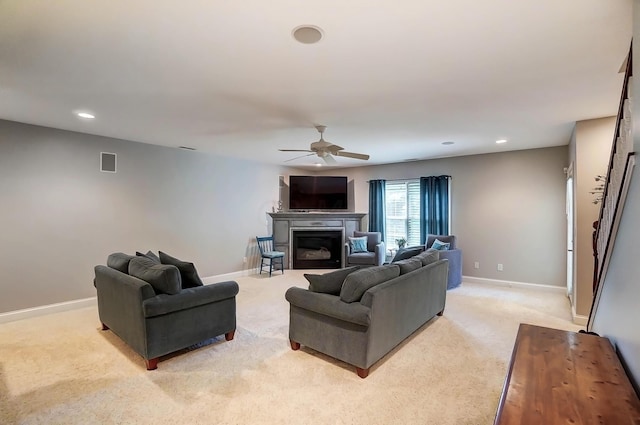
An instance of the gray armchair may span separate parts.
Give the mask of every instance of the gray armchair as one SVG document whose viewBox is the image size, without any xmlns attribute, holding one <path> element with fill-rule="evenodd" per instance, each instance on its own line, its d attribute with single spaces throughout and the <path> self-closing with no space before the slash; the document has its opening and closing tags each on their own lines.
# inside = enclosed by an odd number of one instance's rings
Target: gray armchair
<svg viewBox="0 0 640 425">
<path fill-rule="evenodd" d="M 437 239 L 442 242 L 450 244 L 449 249 L 440 251 L 440 259 L 445 259 L 449 260 L 449 271 L 448 276 L 447 289 L 451 289 L 459 286 L 462 282 L 462 251 L 456 247 L 456 236 L 452 235 L 428 235 L 425 245 L 425 249 L 431 248 L 435 240 Z"/>
<path fill-rule="evenodd" d="M 366 232 L 354 231 L 353 237 L 367 237 L 367 252 L 353 252 L 351 245 L 348 241 L 345 245 L 345 267 L 354 266 L 378 266 L 384 263 L 386 255 L 385 245 L 382 240 L 382 236 L 380 232 Z"/>
<path fill-rule="evenodd" d="M 156 369 L 160 357 L 217 336 L 224 334 L 227 341 L 233 340 L 236 327 L 236 307 L 235 298 L 239 290 L 238 283 L 230 281 L 182 289 L 180 271 L 176 266 L 157 264 L 150 260 L 119 253 L 109 255 L 107 266 L 101 265 L 96 266 L 94 284 L 97 291 L 98 311 L 103 330 L 111 330 L 136 352 L 144 358 L 148 370 Z"/>
</svg>

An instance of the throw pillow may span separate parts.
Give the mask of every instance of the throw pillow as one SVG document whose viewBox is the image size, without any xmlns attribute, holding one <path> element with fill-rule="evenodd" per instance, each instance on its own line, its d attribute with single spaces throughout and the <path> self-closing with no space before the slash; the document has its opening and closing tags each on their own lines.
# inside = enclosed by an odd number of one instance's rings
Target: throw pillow
<svg viewBox="0 0 640 425">
<path fill-rule="evenodd" d="M 450 244 L 451 243 L 446 243 L 439 240 L 440 239 L 435 239 L 435 240 L 432 245 L 431 248 L 438 250 L 449 250 Z"/>
<path fill-rule="evenodd" d="M 196 269 L 193 263 L 182 261 L 159 250 L 159 256 L 161 263 L 176 266 L 180 272 L 182 283 L 182 287 L 183 289 L 203 286 L 203 283 L 199 277 Z"/>
<path fill-rule="evenodd" d="M 140 256 L 148 258 L 154 261 L 158 264 L 161 264 L 161 260 L 160 259 L 156 254 L 149 250 L 146 254 L 136 251 L 136 256 Z"/>
<path fill-rule="evenodd" d="M 397 262 L 394 262 L 394 264 L 398 265 L 400 269 L 400 275 L 402 275 L 421 268 L 423 267 L 422 262 L 419 258 L 406 258 L 408 259 L 401 260 Z"/>
<path fill-rule="evenodd" d="M 352 254 L 353 253 L 364 252 L 368 252 L 367 249 L 367 242 L 368 238 L 365 236 L 361 237 L 349 237 L 350 246 Z"/>
<path fill-rule="evenodd" d="M 323 274 L 303 274 L 309 283 L 309 290 L 313 292 L 330 294 L 333 295 L 339 295 L 345 278 L 351 273 L 358 270 L 358 266 L 341 269 Z"/>
<path fill-rule="evenodd" d="M 415 257 L 421 260 L 423 266 L 433 263 L 439 260 L 440 255 L 440 251 L 437 250 L 432 248 L 430 248 Z"/>
<path fill-rule="evenodd" d="M 138 256 L 130 259 L 128 271 L 130 275 L 149 283 L 153 288 L 156 293 L 162 293 L 170 295 L 180 293 L 182 288 L 180 272 L 174 265 L 165 265 L 156 263 L 152 260 L 143 256 Z"/>
<path fill-rule="evenodd" d="M 136 257 L 119 252 L 117 253 L 113 253 L 108 256 L 107 262 L 107 266 L 111 268 L 115 269 L 123 273 L 128 274 L 128 269 L 130 260 Z"/>
<path fill-rule="evenodd" d="M 369 289 L 379 284 L 399 276 L 400 273 L 399 266 L 395 265 L 387 265 L 364 268 L 350 273 L 345 279 L 340 292 L 340 297 L 342 301 L 349 303 L 360 301 L 364 293 Z"/>
<path fill-rule="evenodd" d="M 420 254 L 424 250 L 422 246 L 417 246 L 419 247 L 400 248 L 397 252 L 393 258 L 392 263 L 409 258 L 413 257 L 416 255 Z"/>
</svg>

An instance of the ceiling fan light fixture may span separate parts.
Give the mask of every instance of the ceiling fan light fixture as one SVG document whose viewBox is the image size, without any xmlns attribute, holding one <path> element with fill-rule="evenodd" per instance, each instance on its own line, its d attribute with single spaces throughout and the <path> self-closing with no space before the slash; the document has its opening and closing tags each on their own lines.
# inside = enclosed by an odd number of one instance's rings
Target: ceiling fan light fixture
<svg viewBox="0 0 640 425">
<path fill-rule="evenodd" d="M 308 25 L 303 25 L 297 27 L 293 29 L 292 34 L 293 38 L 297 41 L 303 44 L 314 44 L 318 42 L 322 39 L 323 35 L 322 29 L 316 26 Z"/>
</svg>

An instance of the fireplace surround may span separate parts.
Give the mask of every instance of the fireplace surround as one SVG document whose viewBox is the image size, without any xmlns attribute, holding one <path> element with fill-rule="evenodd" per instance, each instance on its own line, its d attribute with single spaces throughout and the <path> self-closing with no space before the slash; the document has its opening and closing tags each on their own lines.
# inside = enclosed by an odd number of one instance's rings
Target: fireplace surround
<svg viewBox="0 0 640 425">
<path fill-rule="evenodd" d="M 344 244 L 348 237 L 353 235 L 353 232 L 361 230 L 361 220 L 367 214 L 348 212 L 280 212 L 278 213 L 269 213 L 273 221 L 274 249 L 285 252 L 284 264 L 286 268 L 339 268 L 344 266 Z M 294 250 L 294 232 L 306 233 L 308 241 L 304 243 L 309 246 L 303 245 L 303 257 L 311 257 L 302 259 L 313 261 L 310 263 L 305 261 L 301 263 L 297 257 L 295 264 L 292 254 Z M 340 232 L 340 237 L 332 236 L 332 242 L 328 246 L 324 246 L 315 240 L 319 234 L 313 232 Z M 333 248 L 337 251 L 330 256 L 330 264 L 321 265 L 320 260 L 328 255 L 326 251 L 331 251 Z M 339 265 L 335 262 L 339 259 Z"/>
</svg>

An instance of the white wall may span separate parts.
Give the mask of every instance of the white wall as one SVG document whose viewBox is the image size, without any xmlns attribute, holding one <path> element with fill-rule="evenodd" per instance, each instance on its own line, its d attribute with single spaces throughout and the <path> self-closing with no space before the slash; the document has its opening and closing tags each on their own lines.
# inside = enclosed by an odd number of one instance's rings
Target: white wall
<svg viewBox="0 0 640 425">
<path fill-rule="evenodd" d="M 194 262 L 201 277 L 240 271 L 248 267 L 242 257 L 255 255 L 255 236 L 270 233 L 267 213 L 278 201 L 278 175 L 287 173 L 288 169 L 215 156 L 208 154 L 64 131 L 0 120 L 0 271 L 0 313 L 95 296 L 93 284 L 93 266 L 105 263 L 109 253 L 119 251 L 130 253 L 162 250 L 178 258 Z M 99 172 L 99 157 L 101 150 L 118 154 L 118 173 Z"/>
<path fill-rule="evenodd" d="M 415 178 L 422 176 L 447 174 L 452 176 L 452 233 L 458 236 L 458 245 L 463 249 L 463 272 L 465 276 L 558 286 L 566 286 L 566 227 L 565 204 L 566 181 L 563 170 L 568 164 L 567 146 L 560 147 L 450 158 L 376 166 L 370 166 L 324 171 L 323 174 L 346 175 L 355 182 L 355 212 L 368 212 L 368 180 L 375 179 L 393 180 Z M 504 264 L 504 272 L 497 271 L 497 263 Z M 475 261 L 480 262 L 480 269 L 472 268 Z"/>
</svg>

